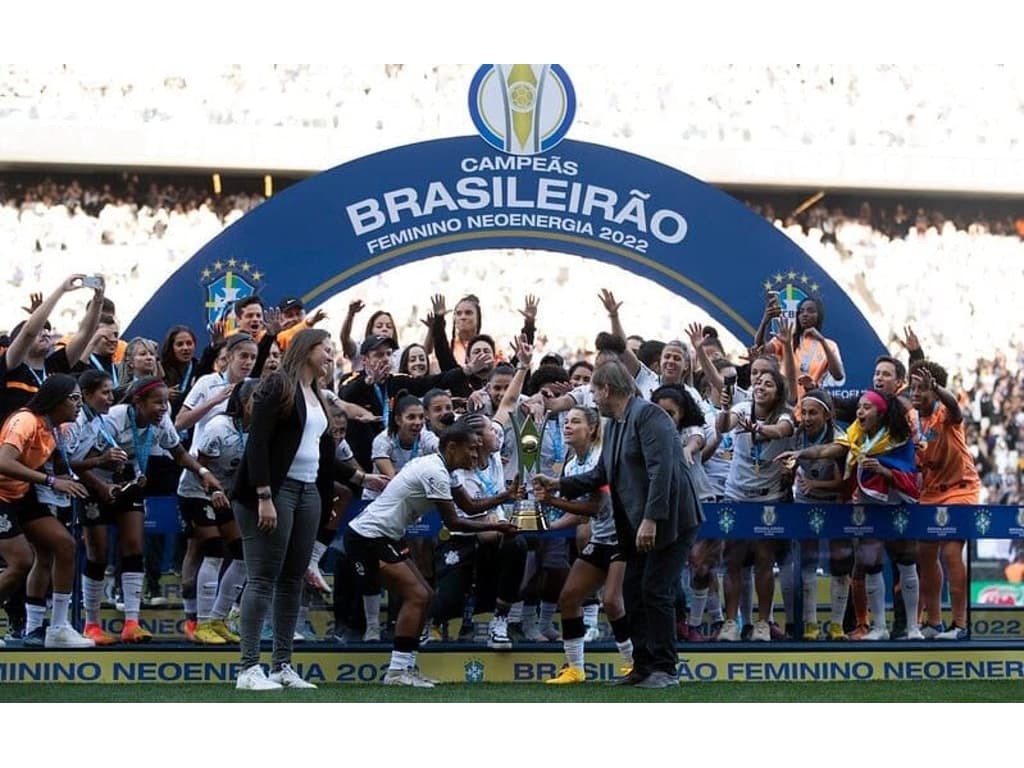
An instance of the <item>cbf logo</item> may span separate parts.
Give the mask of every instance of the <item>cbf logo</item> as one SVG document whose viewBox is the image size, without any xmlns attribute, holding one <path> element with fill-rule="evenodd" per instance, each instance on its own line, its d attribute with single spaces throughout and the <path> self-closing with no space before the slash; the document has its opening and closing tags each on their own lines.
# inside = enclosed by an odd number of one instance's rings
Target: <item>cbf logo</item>
<svg viewBox="0 0 1024 768">
<path fill-rule="evenodd" d="M 471 659 L 465 663 L 464 667 L 465 673 L 465 681 L 468 683 L 478 683 L 483 681 L 485 677 L 485 665 L 480 659 Z"/>
<path fill-rule="evenodd" d="M 975 511 L 975 526 L 977 533 L 981 536 L 985 536 L 988 532 L 991 526 L 991 513 L 986 509 L 980 509 Z M 1018 517 L 1021 515 L 1018 511 Z"/>
<path fill-rule="evenodd" d="M 851 514 L 851 521 L 854 527 L 861 527 L 865 524 L 866 516 L 865 507 L 857 505 L 853 507 Z"/>
<path fill-rule="evenodd" d="M 774 526 L 777 521 L 777 517 L 776 508 L 773 506 L 764 506 L 762 512 L 761 519 L 764 526 L 769 527 Z"/>
<path fill-rule="evenodd" d="M 721 531 L 727 534 L 731 532 L 735 525 L 735 512 L 730 508 L 726 507 L 718 511 L 718 524 Z"/>
<path fill-rule="evenodd" d="M 247 261 L 240 261 L 235 258 L 230 258 L 225 261 L 218 260 L 202 270 L 201 275 L 206 294 L 205 306 L 207 310 L 208 327 L 212 329 L 214 323 L 220 320 L 230 322 L 235 302 L 256 294 L 256 284 L 262 280 L 263 274 L 253 265 Z M 233 329 L 225 327 L 226 334 Z"/>
<path fill-rule="evenodd" d="M 574 118 L 576 105 L 575 92 L 567 74 L 561 66 L 554 64 L 490 64 L 481 66 L 473 78 L 469 92 L 469 111 L 478 133 L 493 147 L 507 153 L 517 155 L 535 155 L 551 150 L 564 138 Z"/>
<path fill-rule="evenodd" d="M 907 529 L 909 522 L 909 514 L 905 508 L 900 507 L 893 512 L 892 519 L 893 526 L 897 534 L 902 535 Z"/>
<path fill-rule="evenodd" d="M 942 506 L 936 507 L 935 516 L 935 524 L 939 527 L 946 527 L 949 523 L 950 520 L 948 507 Z"/>
<path fill-rule="evenodd" d="M 807 512 L 808 525 L 813 532 L 817 535 L 820 535 L 824 527 L 825 521 L 825 512 L 821 508 L 815 507 Z"/>
<path fill-rule="evenodd" d="M 782 313 L 782 318 L 793 324 L 796 320 L 798 305 L 811 294 L 816 294 L 819 290 L 820 286 L 806 274 L 790 270 L 786 272 L 777 272 L 767 277 L 762 285 L 766 293 L 777 293 Z M 771 332 L 777 335 L 779 328 L 779 318 L 774 318 L 771 324 Z"/>
<path fill-rule="evenodd" d="M 1019 527 L 1024 527 L 1024 507 L 1018 507 L 1017 515 L 1016 520 Z"/>
</svg>

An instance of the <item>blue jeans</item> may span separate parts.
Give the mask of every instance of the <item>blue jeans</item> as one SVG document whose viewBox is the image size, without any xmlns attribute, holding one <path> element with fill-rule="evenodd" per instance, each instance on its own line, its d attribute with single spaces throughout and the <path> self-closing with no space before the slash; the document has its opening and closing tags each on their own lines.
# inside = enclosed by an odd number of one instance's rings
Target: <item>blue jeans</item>
<svg viewBox="0 0 1024 768">
<path fill-rule="evenodd" d="M 316 485 L 286 478 L 273 500 L 277 515 L 277 526 L 271 533 L 259 531 L 257 509 L 236 500 L 233 504 L 233 512 L 241 530 L 247 580 L 241 603 L 241 662 L 244 670 L 259 663 L 261 630 L 267 613 L 272 609 L 273 650 L 272 665 L 276 671 L 283 664 L 290 663 L 305 571 L 308 566 L 319 524 L 321 511 L 320 497 Z"/>
</svg>

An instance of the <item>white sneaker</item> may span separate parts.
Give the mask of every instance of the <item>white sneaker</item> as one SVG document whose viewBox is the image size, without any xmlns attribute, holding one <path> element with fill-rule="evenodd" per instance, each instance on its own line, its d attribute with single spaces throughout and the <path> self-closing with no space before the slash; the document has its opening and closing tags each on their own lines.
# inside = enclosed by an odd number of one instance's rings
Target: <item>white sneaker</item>
<svg viewBox="0 0 1024 768">
<path fill-rule="evenodd" d="M 908 627 L 906 636 L 902 639 L 909 640 L 924 640 L 925 637 L 920 627 L 912 626 L 913 627 Z"/>
<path fill-rule="evenodd" d="M 297 628 L 293 635 L 293 642 L 305 642 L 306 638 Z"/>
<path fill-rule="evenodd" d="M 415 665 L 409 669 L 410 673 L 418 677 L 422 680 L 429 683 L 434 686 L 441 684 L 441 680 L 429 677 L 424 675 L 418 665 Z"/>
<path fill-rule="evenodd" d="M 326 596 L 332 594 L 332 589 L 323 576 L 318 566 L 311 563 L 307 569 L 305 576 L 305 582 L 322 594 Z"/>
<path fill-rule="evenodd" d="M 1 638 L 0 639 L 0 648 L 5 648 L 6 646 L 6 645 L 5 641 Z"/>
<path fill-rule="evenodd" d="M 83 636 L 69 625 L 65 625 L 58 627 L 51 626 L 46 629 L 44 644 L 44 648 L 78 648 L 95 647 L 95 642 L 91 639 Z"/>
<path fill-rule="evenodd" d="M 736 642 L 740 641 L 740 630 L 738 624 L 735 620 L 726 620 L 720 630 L 716 640 L 728 642 Z"/>
<path fill-rule="evenodd" d="M 759 642 L 771 642 L 771 627 L 767 621 L 758 621 L 754 623 L 751 638 L 752 641 Z"/>
<path fill-rule="evenodd" d="M 284 686 L 278 682 L 268 678 L 260 665 L 257 664 L 239 673 L 236 682 L 236 689 L 242 690 L 268 691 L 273 690 L 282 690 Z"/>
<path fill-rule="evenodd" d="M 434 684 L 423 678 L 411 669 L 394 670 L 389 668 L 386 673 L 382 683 L 385 685 L 402 686 L 420 688 L 433 688 Z"/>
<path fill-rule="evenodd" d="M 885 627 L 874 627 L 862 638 L 867 641 L 884 641 L 890 639 L 890 631 Z"/>
<path fill-rule="evenodd" d="M 601 636 L 601 632 L 599 628 L 595 626 L 587 627 L 583 638 L 585 643 L 591 643 L 600 640 Z"/>
<path fill-rule="evenodd" d="M 289 664 L 283 664 L 280 670 L 271 673 L 269 677 L 270 681 L 278 684 L 284 688 L 307 689 L 316 689 L 317 686 L 304 680 L 294 670 Z"/>
<path fill-rule="evenodd" d="M 561 640 L 561 634 L 559 629 L 552 624 L 541 627 L 539 630 L 545 641 L 552 642 Z"/>
<path fill-rule="evenodd" d="M 368 626 L 364 633 L 363 638 L 363 642 L 381 642 L 381 626 Z"/>
<path fill-rule="evenodd" d="M 488 631 L 487 646 L 492 649 L 503 650 L 511 649 L 513 644 L 508 634 L 507 626 L 508 624 L 507 617 L 500 617 L 494 616 L 489 623 Z"/>
<path fill-rule="evenodd" d="M 228 613 L 226 620 L 226 623 L 230 630 L 235 634 L 240 634 L 240 624 L 241 614 L 240 609 L 237 605 L 233 605 Z"/>
</svg>

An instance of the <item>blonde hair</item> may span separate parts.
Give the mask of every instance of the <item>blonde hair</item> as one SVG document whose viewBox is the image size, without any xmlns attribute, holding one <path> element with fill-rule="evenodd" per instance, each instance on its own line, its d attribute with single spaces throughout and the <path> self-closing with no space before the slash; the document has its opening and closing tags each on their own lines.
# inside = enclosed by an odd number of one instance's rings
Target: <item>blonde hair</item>
<svg viewBox="0 0 1024 768">
<path fill-rule="evenodd" d="M 155 372 L 147 375 L 154 375 L 162 379 L 164 378 L 164 371 L 160 357 L 159 346 L 156 341 L 142 337 L 134 337 L 127 343 L 123 359 L 118 368 L 119 381 L 128 382 L 138 377 L 134 373 L 132 366 L 133 359 L 140 346 L 153 354 L 155 359 Z"/>
</svg>

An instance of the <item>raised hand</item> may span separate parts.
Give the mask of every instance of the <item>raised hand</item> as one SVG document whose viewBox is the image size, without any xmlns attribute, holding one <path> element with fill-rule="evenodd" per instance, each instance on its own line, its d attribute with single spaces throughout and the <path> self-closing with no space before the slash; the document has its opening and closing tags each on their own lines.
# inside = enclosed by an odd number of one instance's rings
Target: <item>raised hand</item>
<svg viewBox="0 0 1024 768">
<path fill-rule="evenodd" d="M 788 346 L 792 344 L 796 324 L 795 321 L 780 320 L 778 331 L 776 336 L 783 345 Z"/>
<path fill-rule="evenodd" d="M 439 293 L 432 296 L 431 299 L 433 316 L 443 317 L 448 314 L 450 310 L 447 310 L 446 305 L 446 300 L 444 295 Z"/>
<path fill-rule="evenodd" d="M 519 361 L 528 369 L 531 364 L 534 350 L 533 346 L 527 340 L 526 335 L 518 335 L 514 341 L 513 348 Z"/>
<path fill-rule="evenodd" d="M 466 410 L 469 412 L 479 411 L 484 409 L 489 398 L 489 396 L 484 389 L 473 391 L 466 400 Z"/>
<path fill-rule="evenodd" d="M 316 312 L 309 319 L 307 324 L 311 326 L 315 325 L 325 320 L 328 316 L 326 312 L 321 308 L 316 310 Z"/>
<path fill-rule="evenodd" d="M 28 314 L 32 314 L 43 302 L 43 297 L 41 292 L 31 292 L 29 298 L 29 306 L 21 308 Z"/>
<path fill-rule="evenodd" d="M 703 327 L 700 323 L 694 322 L 686 326 L 686 333 L 691 345 L 695 349 L 697 349 L 703 341 Z"/>
<path fill-rule="evenodd" d="M 429 330 L 433 330 L 433 323 L 436 317 L 435 313 L 431 312 L 424 318 L 420 318 L 420 323 L 425 326 Z"/>
<path fill-rule="evenodd" d="M 264 313 L 264 323 L 266 330 L 270 335 L 275 336 L 286 327 L 283 312 L 276 308 L 267 308 Z"/>
<path fill-rule="evenodd" d="M 69 292 L 84 287 L 83 283 L 85 276 L 84 274 L 73 274 L 66 278 L 61 285 L 62 292 Z"/>
<path fill-rule="evenodd" d="M 779 317 L 782 315 L 782 308 L 777 293 L 773 292 L 769 292 L 766 302 L 765 317 L 771 319 Z"/>
<path fill-rule="evenodd" d="M 356 300 L 351 301 L 348 308 L 348 316 L 353 317 L 361 311 L 365 306 L 364 302 L 358 299 L 354 299 Z"/>
<path fill-rule="evenodd" d="M 607 289 L 602 289 L 598 297 L 609 316 L 616 316 L 623 302 L 616 302 L 615 298 L 612 292 Z"/>
<path fill-rule="evenodd" d="M 214 321 L 210 327 L 211 341 L 212 344 L 217 344 L 224 341 L 225 337 L 225 322 L 222 318 L 218 320 Z"/>
<path fill-rule="evenodd" d="M 535 323 L 539 304 L 539 298 L 529 293 L 525 298 L 524 309 L 519 311 L 527 323 Z"/>
<path fill-rule="evenodd" d="M 920 367 L 915 370 L 911 376 L 911 384 L 916 386 L 920 389 L 926 391 L 935 391 L 937 387 L 935 380 L 928 368 Z"/>
<path fill-rule="evenodd" d="M 738 358 L 748 363 L 752 362 L 759 356 L 764 353 L 765 347 L 764 345 L 755 345 L 747 348 L 747 352 L 738 356 Z"/>
<path fill-rule="evenodd" d="M 899 340 L 902 345 L 906 348 L 908 352 L 914 352 L 920 350 L 921 346 L 918 338 L 912 327 L 910 325 L 906 325 L 904 329 L 904 339 Z"/>
</svg>

